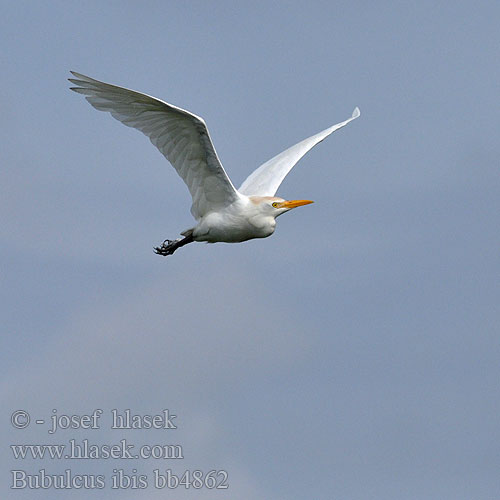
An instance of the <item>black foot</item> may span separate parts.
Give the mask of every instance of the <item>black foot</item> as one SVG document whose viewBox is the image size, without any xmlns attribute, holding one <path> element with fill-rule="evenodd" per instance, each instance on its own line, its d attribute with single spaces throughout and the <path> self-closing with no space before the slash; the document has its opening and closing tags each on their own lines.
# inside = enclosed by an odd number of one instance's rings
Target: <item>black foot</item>
<svg viewBox="0 0 500 500">
<path fill-rule="evenodd" d="M 172 255 L 179 246 L 179 241 L 180 243 L 181 239 L 174 240 L 170 240 L 166 239 L 162 244 L 162 245 L 158 247 L 154 247 L 154 252 L 159 255 L 165 256 Z"/>
</svg>

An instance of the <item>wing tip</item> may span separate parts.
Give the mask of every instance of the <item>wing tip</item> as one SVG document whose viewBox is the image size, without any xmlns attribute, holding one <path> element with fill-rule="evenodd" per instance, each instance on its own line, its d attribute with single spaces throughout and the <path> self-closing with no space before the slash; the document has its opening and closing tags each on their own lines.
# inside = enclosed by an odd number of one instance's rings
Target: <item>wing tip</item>
<svg viewBox="0 0 500 500">
<path fill-rule="evenodd" d="M 70 72 L 74 77 L 82 79 L 80 78 L 89 78 L 84 75 L 80 73 L 76 72 L 72 70 L 70 70 Z"/>
<path fill-rule="evenodd" d="M 70 70 L 70 72 L 79 82 L 90 83 L 104 83 L 99 81 L 80 73 Z M 68 78 L 69 81 L 73 81 L 75 79 L 72 79 Z"/>
<path fill-rule="evenodd" d="M 352 119 L 358 118 L 360 115 L 361 114 L 360 111 L 359 107 L 356 106 L 354 110 L 353 111 L 352 115 Z"/>
<path fill-rule="evenodd" d="M 86 82 L 87 79 L 88 81 L 88 77 L 77 72 L 70 70 L 70 73 L 76 78 L 68 78 L 67 80 L 71 83 L 79 86 Z M 72 91 L 75 88 L 71 88 Z"/>
</svg>

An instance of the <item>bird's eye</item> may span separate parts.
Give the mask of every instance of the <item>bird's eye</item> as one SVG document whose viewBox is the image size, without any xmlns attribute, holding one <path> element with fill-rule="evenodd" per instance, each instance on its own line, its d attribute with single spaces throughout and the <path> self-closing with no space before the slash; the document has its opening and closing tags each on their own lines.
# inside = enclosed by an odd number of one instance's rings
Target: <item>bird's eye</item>
<svg viewBox="0 0 500 500">
<path fill-rule="evenodd" d="M 278 203 L 280 202 L 276 202 L 272 203 L 272 205 L 274 208 L 278 208 L 280 204 Z"/>
</svg>

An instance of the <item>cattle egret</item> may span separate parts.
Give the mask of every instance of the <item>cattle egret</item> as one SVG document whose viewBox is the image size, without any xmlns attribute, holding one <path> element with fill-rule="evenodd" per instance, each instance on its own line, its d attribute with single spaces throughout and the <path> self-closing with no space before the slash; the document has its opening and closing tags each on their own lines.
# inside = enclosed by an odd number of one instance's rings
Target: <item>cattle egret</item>
<svg viewBox="0 0 500 500">
<path fill-rule="evenodd" d="M 355 108 L 350 118 L 332 126 L 298 143 L 269 160 L 258 168 L 236 189 L 226 173 L 218 157 L 203 119 L 185 110 L 145 94 L 99 81 L 71 71 L 75 78 L 69 80 L 77 86 L 70 89 L 84 95 L 90 104 L 98 110 L 110 112 L 112 116 L 126 125 L 137 129 L 144 133 L 173 166 L 188 188 L 192 197 L 191 213 L 198 222 L 195 226 L 180 233 L 184 237 L 173 240 L 166 240 L 159 246 L 154 248 L 156 253 L 163 256 L 171 255 L 179 248 L 193 241 L 214 243 L 219 242 L 237 243 L 256 238 L 264 238 L 273 234 L 278 216 L 294 208 L 312 203 L 308 200 L 287 200 L 274 196 L 284 178 L 297 162 L 313 147 L 335 131 L 343 127 L 360 115 L 359 108 Z"/>
</svg>

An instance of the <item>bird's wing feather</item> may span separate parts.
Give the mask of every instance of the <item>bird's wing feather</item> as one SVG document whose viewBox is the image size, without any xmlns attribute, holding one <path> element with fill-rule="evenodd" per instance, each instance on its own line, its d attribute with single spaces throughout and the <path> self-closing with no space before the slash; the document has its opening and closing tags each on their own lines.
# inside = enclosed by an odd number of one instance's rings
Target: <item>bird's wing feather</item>
<svg viewBox="0 0 500 500">
<path fill-rule="evenodd" d="M 335 131 L 343 127 L 356 118 L 360 116 L 359 108 L 356 107 L 350 118 L 340 123 L 334 125 L 298 143 L 269 160 L 254 171 L 243 183 L 239 188 L 239 192 L 246 195 L 269 196 L 274 196 L 280 185 L 287 174 L 302 157 L 313 147 Z"/>
<path fill-rule="evenodd" d="M 239 196 L 221 164 L 211 140 L 205 123 L 203 119 L 187 111 L 145 94 L 101 82 L 78 73 L 72 72 L 75 78 L 69 80 L 76 85 L 71 90 L 84 95 L 91 105 L 98 110 L 110 112 L 112 116 L 126 125 L 137 129 L 144 133 L 174 167 L 187 185 L 193 200 L 191 211 L 197 219 L 210 211 L 226 206 L 236 200 Z"/>
</svg>

